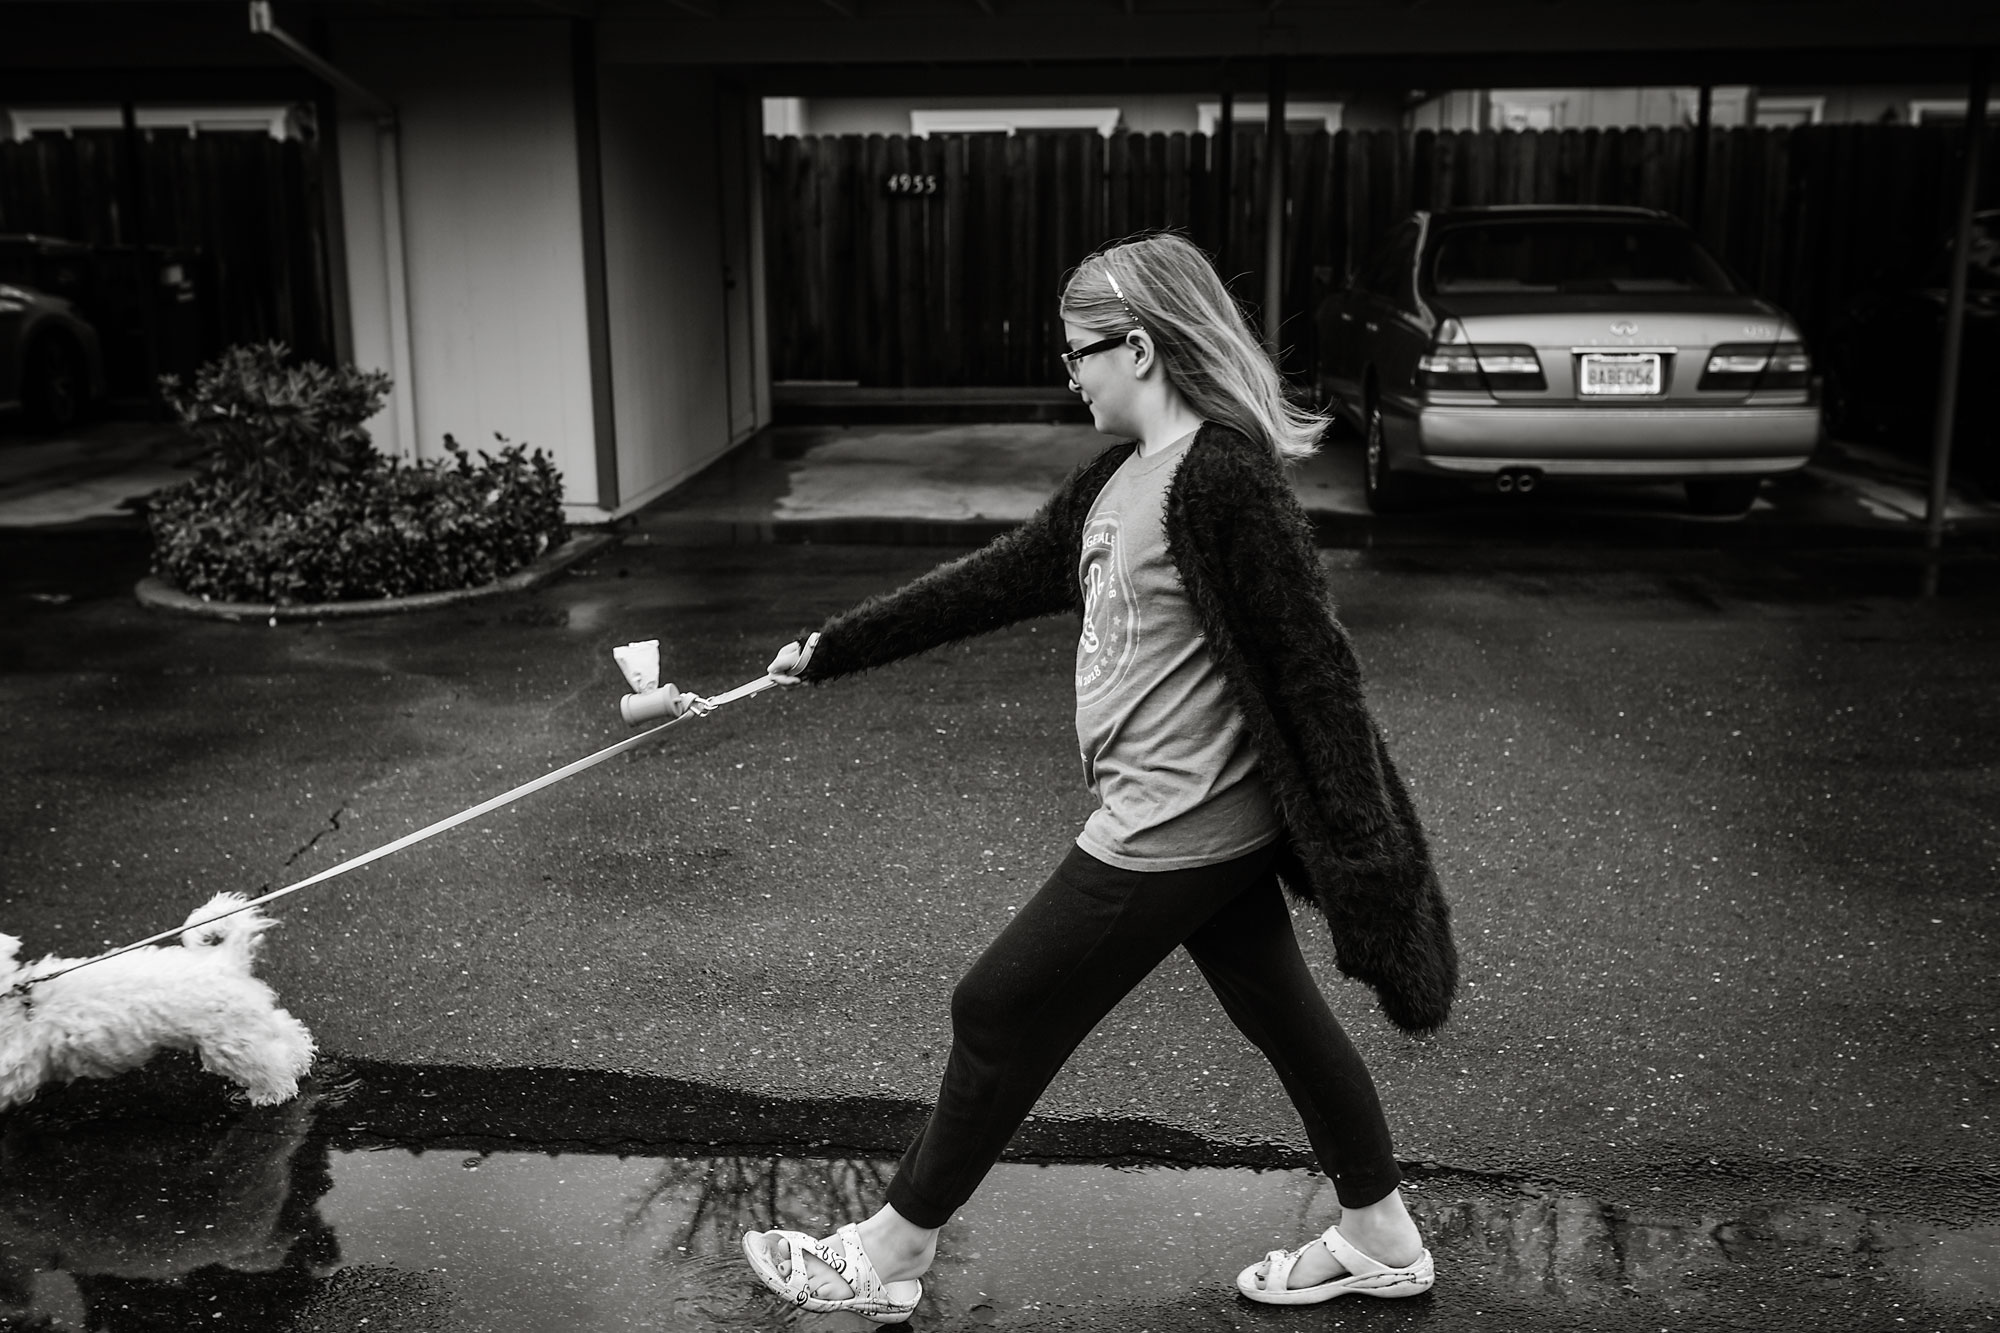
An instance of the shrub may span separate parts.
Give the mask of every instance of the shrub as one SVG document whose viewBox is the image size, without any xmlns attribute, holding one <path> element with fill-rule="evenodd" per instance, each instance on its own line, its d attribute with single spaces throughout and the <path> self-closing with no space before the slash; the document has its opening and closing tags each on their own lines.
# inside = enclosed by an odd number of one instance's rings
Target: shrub
<svg viewBox="0 0 2000 1333">
<path fill-rule="evenodd" d="M 224 600 L 286 604 L 369 599 L 471 587 L 501 579 L 567 538 L 560 474 L 546 455 L 499 438 L 500 452 L 471 455 L 447 434 L 448 459 L 406 463 L 376 453 L 361 423 L 379 409 L 389 379 L 349 368 L 285 367 L 282 346 L 235 349 L 200 372 L 189 394 L 167 382 L 168 398 L 189 430 L 214 446 L 194 479 L 153 496 L 149 504 L 154 573 L 189 593 Z"/>
<path fill-rule="evenodd" d="M 232 348 L 196 372 L 192 386 L 184 391 L 177 376 L 161 376 L 163 395 L 188 430 L 211 447 L 205 471 L 228 479 L 244 490 L 286 500 L 304 499 L 324 483 L 364 472 L 378 457 L 363 423 L 380 410 L 393 381 L 386 373 L 361 371 L 349 365 L 332 369 L 310 362 L 287 366 L 285 345 L 276 342 Z"/>
</svg>

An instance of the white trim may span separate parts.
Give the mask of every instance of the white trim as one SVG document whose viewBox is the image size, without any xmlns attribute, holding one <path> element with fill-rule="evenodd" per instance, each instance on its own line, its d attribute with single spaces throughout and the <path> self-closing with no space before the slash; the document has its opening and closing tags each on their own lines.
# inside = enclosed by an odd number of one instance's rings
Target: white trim
<svg viewBox="0 0 2000 1333">
<path fill-rule="evenodd" d="M 1822 96 L 1768 96 L 1760 95 L 1755 104 L 1754 123 L 1760 125 L 1818 124 L 1823 121 L 1826 98 Z M 1774 112 L 1778 118 L 1773 119 Z"/>
<path fill-rule="evenodd" d="M 1910 124 L 1921 124 L 1929 117 L 1940 117 L 1948 121 L 1962 120 L 1966 115 L 1970 97 L 1911 99 L 1908 104 Z M 1990 116 L 1994 108 L 1990 95 L 1986 106 Z"/>
<path fill-rule="evenodd" d="M 1052 107 L 1048 108 L 1021 108 L 913 110 L 909 113 L 912 135 L 923 137 L 936 133 L 1002 132 L 1012 135 L 1020 130 L 1055 129 L 1091 129 L 1108 138 L 1117 128 L 1122 114 L 1118 107 Z"/>
<path fill-rule="evenodd" d="M 287 105 L 137 106 L 134 113 L 137 128 L 181 130 L 191 136 L 204 132 L 261 132 L 280 140 L 295 137 L 294 107 Z M 61 108 L 16 108 L 6 111 L 13 139 L 23 141 L 38 133 L 72 134 L 76 130 L 116 130 L 123 127 L 122 110 L 114 105 Z"/>
<path fill-rule="evenodd" d="M 1328 133 L 1338 132 L 1342 127 L 1344 103 L 1337 101 L 1288 101 L 1285 108 L 1285 117 L 1288 125 L 1297 121 L 1320 120 Z M 1264 124 L 1268 118 L 1267 103 L 1262 100 L 1237 100 L 1232 103 L 1232 121 L 1236 124 Z M 1220 119 L 1221 105 L 1219 101 L 1197 103 L 1197 131 L 1205 135 L 1213 134 Z"/>
</svg>

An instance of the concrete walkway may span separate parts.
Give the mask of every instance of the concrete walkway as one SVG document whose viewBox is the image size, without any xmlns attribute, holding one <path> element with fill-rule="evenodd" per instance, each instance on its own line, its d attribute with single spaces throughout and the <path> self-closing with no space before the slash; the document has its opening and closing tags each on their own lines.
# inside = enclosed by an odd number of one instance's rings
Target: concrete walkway
<svg viewBox="0 0 2000 1333">
<path fill-rule="evenodd" d="M 54 527 L 89 522 L 138 522 L 134 506 L 149 494 L 191 477 L 201 446 L 169 422 L 97 421 L 77 430 L 41 439 L 15 431 L 0 433 L 0 528 Z"/>
<path fill-rule="evenodd" d="M 689 545 L 799 541 L 970 545 L 1030 515 L 1065 475 L 1108 443 L 1088 425 L 1036 422 L 934 425 L 783 426 L 768 430 L 685 485 L 626 521 L 660 541 Z M 1633 545 L 1760 546 L 1919 545 L 1926 512 L 1926 476 L 1913 465 L 1882 450 L 1830 440 L 1805 471 L 1769 480 L 1751 512 L 1737 519 L 1690 514 L 1680 484 L 1552 483 L 1525 499 L 1469 488 L 1442 492 L 1418 513 L 1375 515 L 1365 502 L 1360 442 L 1336 429 L 1318 455 L 1296 470 L 1294 484 L 1326 547 L 1345 547 L 1578 536 Z M 1946 504 L 1948 530 L 1957 540 L 2000 538 L 2000 505 L 1953 489 Z"/>
<path fill-rule="evenodd" d="M 614 525 L 675 545 L 812 542 L 971 545 L 1029 516 L 1067 474 L 1108 442 L 1087 425 L 1044 421 L 932 424 L 797 425 L 768 428 L 675 491 Z M 1629 544 L 1740 546 L 1919 545 L 1924 527 L 1927 480 L 1920 467 L 1882 450 L 1830 440 L 1805 471 L 1770 480 L 1749 515 L 1721 519 L 1689 514 L 1679 485 L 1552 484 L 1525 499 L 1472 490 L 1449 492 L 1419 513 L 1378 517 L 1365 504 L 1358 440 L 1337 430 L 1318 456 L 1297 470 L 1295 484 L 1327 547 L 1586 536 Z M 137 506 L 147 494 L 190 476 L 199 448 L 163 423 L 105 422 L 55 440 L 0 439 L 0 528 L 55 527 L 76 524 L 138 524 Z M 2000 504 L 1954 489 L 1945 514 L 1954 540 L 2000 541 Z"/>
</svg>

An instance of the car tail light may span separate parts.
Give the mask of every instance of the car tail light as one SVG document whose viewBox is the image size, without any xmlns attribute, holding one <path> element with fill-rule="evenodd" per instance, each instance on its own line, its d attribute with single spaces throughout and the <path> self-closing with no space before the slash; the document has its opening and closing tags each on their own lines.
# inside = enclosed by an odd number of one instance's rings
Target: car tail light
<svg viewBox="0 0 2000 1333">
<path fill-rule="evenodd" d="M 1421 356 L 1417 365 L 1417 381 L 1420 388 L 1469 390 L 1476 391 L 1484 389 L 1484 382 L 1480 374 L 1477 354 L 1471 346 L 1461 346 L 1435 349 Z"/>
<path fill-rule="evenodd" d="M 1419 387 L 1454 390 L 1541 390 L 1546 388 L 1546 381 L 1535 349 L 1527 345 L 1488 344 L 1484 345 L 1457 344 L 1437 347 L 1420 358 L 1417 366 Z"/>
<path fill-rule="evenodd" d="M 1798 342 L 1780 342 L 1769 344 L 1719 344 L 1712 349 L 1697 386 L 1698 390 L 1737 390 L 1807 388 L 1810 380 L 1811 362 L 1803 344 Z"/>
<path fill-rule="evenodd" d="M 1499 390 L 1543 390 L 1547 387 L 1541 364 L 1534 348 L 1526 345 L 1484 345 L 1476 348 L 1480 368 L 1492 389 Z"/>
</svg>

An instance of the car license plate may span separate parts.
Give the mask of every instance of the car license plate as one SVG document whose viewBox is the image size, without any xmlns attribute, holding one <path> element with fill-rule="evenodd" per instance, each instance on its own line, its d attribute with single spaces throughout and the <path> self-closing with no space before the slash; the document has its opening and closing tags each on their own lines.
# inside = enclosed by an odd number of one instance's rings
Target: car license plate
<svg viewBox="0 0 2000 1333">
<path fill-rule="evenodd" d="M 1583 395 L 1656 395 L 1662 392 L 1662 359 L 1659 353 L 1582 353 L 1580 389 Z"/>
</svg>

